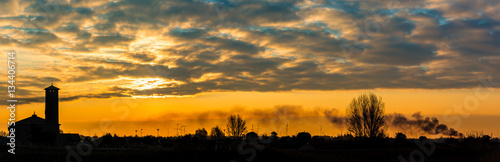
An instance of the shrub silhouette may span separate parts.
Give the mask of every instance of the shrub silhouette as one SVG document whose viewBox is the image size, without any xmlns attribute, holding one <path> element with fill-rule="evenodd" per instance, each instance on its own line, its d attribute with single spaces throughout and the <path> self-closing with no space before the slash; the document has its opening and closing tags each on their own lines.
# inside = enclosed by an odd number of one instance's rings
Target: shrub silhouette
<svg viewBox="0 0 500 162">
<path fill-rule="evenodd" d="M 396 132 L 396 136 L 395 139 L 396 137 L 396 142 L 402 143 L 406 142 L 407 138 L 405 134 L 400 132 L 398 132 L 397 134 Z"/>
<path fill-rule="evenodd" d="M 271 137 L 276 138 L 277 138 L 277 134 L 278 135 L 274 130 L 272 133 L 271 131 Z"/>
<path fill-rule="evenodd" d="M 205 140 L 207 138 L 208 134 L 206 130 L 204 129 L 206 128 L 202 128 L 197 130 L 196 131 L 194 135 L 194 137 L 196 137 L 200 139 L 201 140 Z"/>
<path fill-rule="evenodd" d="M 249 138 L 257 139 L 258 137 L 257 133 L 253 132 L 250 132 L 246 134 L 246 139 L 251 139 Z"/>
<path fill-rule="evenodd" d="M 297 134 L 297 140 L 301 143 L 306 143 L 310 141 L 311 139 L 311 134 L 307 132 L 301 132 Z"/>
<path fill-rule="evenodd" d="M 210 136 L 211 139 L 221 139 L 225 137 L 225 135 L 221 128 L 218 126 L 216 126 L 212 128 Z"/>
<path fill-rule="evenodd" d="M 487 135 L 484 135 L 481 139 L 482 142 L 486 143 L 490 142 L 491 136 Z"/>
</svg>

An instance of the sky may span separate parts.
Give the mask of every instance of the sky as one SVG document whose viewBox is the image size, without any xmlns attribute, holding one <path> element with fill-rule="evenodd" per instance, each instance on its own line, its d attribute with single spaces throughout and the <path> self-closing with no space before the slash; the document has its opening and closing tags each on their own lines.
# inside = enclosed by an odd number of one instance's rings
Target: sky
<svg viewBox="0 0 500 162">
<path fill-rule="evenodd" d="M 500 79 L 500 2 L 493 0 L 394 0 L 390 1 L 279 0 L 95 0 L 60 0 L 52 1 L 0 0 L 0 48 L 2 59 L 7 60 L 7 52 L 16 51 L 16 73 L 17 116 L 20 120 L 35 113 L 44 118 L 44 88 L 52 83 L 60 89 L 60 121 L 63 131 L 88 135 L 112 132 L 122 135 L 134 135 L 136 130 L 144 129 L 144 134 L 156 135 L 159 128 L 161 135 L 176 135 L 179 127 L 189 134 L 202 127 L 209 129 L 215 125 L 224 126 L 227 115 L 240 114 L 249 121 L 249 129 L 268 134 L 272 131 L 290 135 L 300 131 L 307 131 L 317 135 L 337 135 L 346 129 L 336 125 L 327 117 L 333 114 L 342 116 L 351 99 L 365 93 L 374 93 L 382 97 L 388 114 L 400 113 L 409 117 L 419 111 L 423 116 L 436 117 L 441 122 L 462 132 L 476 130 L 499 135 L 500 129 L 496 123 L 500 123 L 499 95 Z M 2 121 L 8 121 L 8 109 L 0 109 Z M 6 60 L 0 70 L 7 72 Z M 7 90 L 6 81 L 0 87 Z"/>
</svg>

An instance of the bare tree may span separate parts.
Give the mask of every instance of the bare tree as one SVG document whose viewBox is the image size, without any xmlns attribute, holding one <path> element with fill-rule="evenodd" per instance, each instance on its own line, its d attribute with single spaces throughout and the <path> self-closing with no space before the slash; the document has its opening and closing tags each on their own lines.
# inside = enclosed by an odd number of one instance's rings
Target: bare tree
<svg viewBox="0 0 500 162">
<path fill-rule="evenodd" d="M 359 96 L 358 98 L 354 98 L 351 102 L 346 111 L 346 120 L 348 131 L 352 133 L 357 137 L 369 137 L 371 138 L 384 136 L 384 132 L 383 128 L 385 124 L 385 115 L 384 113 L 385 105 L 382 101 L 382 97 L 378 97 L 373 93 L 368 95 L 364 94 Z"/>
<path fill-rule="evenodd" d="M 242 137 L 246 131 L 246 121 L 241 118 L 239 114 L 237 115 L 232 115 L 228 117 L 227 130 L 228 134 L 233 137 L 235 138 Z"/>
</svg>

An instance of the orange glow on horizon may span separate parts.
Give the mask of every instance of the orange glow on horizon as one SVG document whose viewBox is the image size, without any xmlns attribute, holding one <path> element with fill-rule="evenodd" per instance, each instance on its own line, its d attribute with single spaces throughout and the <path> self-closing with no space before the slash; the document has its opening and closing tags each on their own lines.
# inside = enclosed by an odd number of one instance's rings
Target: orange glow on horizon
<svg viewBox="0 0 500 162">
<path fill-rule="evenodd" d="M 319 127 L 330 131 L 323 134 L 334 135 L 339 134 L 343 129 L 335 128 L 324 116 L 316 114 L 312 111 L 332 109 L 336 109 L 341 117 L 349 102 L 360 94 L 372 92 L 382 97 L 386 105 L 386 114 L 399 113 L 410 115 L 416 112 L 420 112 L 425 116 L 436 116 L 446 123 L 443 119 L 445 112 L 453 108 L 454 104 L 460 104 L 469 96 L 474 95 L 474 89 L 424 90 L 398 89 L 378 89 L 376 90 L 302 91 L 280 92 L 219 92 L 203 93 L 190 97 L 142 98 L 83 99 L 67 102 L 60 102 L 60 116 L 61 130 L 68 132 L 83 132 L 98 128 L 99 121 L 111 121 L 115 124 L 112 132 L 121 135 L 132 135 L 134 130 L 142 126 L 154 130 L 159 127 L 172 129 L 178 123 L 189 125 L 188 133 L 192 133 L 198 128 L 205 127 L 207 130 L 216 125 L 225 126 L 225 115 L 235 113 L 239 114 L 249 119 L 249 124 L 269 130 L 278 129 L 283 130 L 283 122 L 274 125 L 274 128 L 267 128 L 258 122 L 264 120 L 259 118 L 259 113 L 273 112 L 276 105 L 288 105 L 300 107 L 304 115 L 296 116 L 305 119 L 293 118 L 298 120 L 286 119 L 288 122 L 297 124 L 293 130 L 305 129 L 313 134 L 321 134 Z M 500 99 L 500 94 L 492 93 L 489 99 L 481 100 L 477 111 L 467 112 L 472 115 L 487 115 L 500 116 L 500 111 L 494 106 Z M 18 106 L 17 119 L 23 119 L 32 115 L 35 110 L 40 117 L 44 117 L 44 103 L 34 103 Z M 497 135 L 498 130 L 493 123 L 481 126 L 484 129 Z M 456 130 L 473 130 L 478 127 L 463 122 L 462 127 Z M 452 113 L 449 115 L 461 115 L 458 113 Z M 490 112 L 488 115 L 480 112 Z M 1 120 L 8 120 L 5 116 Z M 469 121 L 465 117 L 462 121 Z M 483 120 L 491 120 L 489 117 Z"/>
</svg>

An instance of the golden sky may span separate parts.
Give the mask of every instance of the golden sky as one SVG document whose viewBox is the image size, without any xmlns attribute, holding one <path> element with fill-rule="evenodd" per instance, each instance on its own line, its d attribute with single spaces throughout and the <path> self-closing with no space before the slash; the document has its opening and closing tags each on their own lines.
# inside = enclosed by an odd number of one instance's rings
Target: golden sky
<svg viewBox="0 0 500 162">
<path fill-rule="evenodd" d="M 162 0 L 31 1 L 5 0 L 0 2 L 3 7 L 0 13 L 0 51 L 4 53 L 0 59 L 7 60 L 7 52 L 16 51 L 16 92 L 18 103 L 18 120 L 30 116 L 35 111 L 43 117 L 44 88 L 52 82 L 60 89 L 60 119 L 63 131 L 87 134 L 92 130 L 130 135 L 142 127 L 151 134 L 161 127 L 163 135 L 173 135 L 169 130 L 177 132 L 177 124 L 186 127 L 186 133 L 193 133 L 195 129 L 203 127 L 209 129 L 215 125 L 223 125 L 226 115 L 238 113 L 247 118 L 254 129 L 265 132 L 282 131 L 287 123 L 293 126 L 288 133 L 299 131 L 334 135 L 344 130 L 330 123 L 329 112 L 342 116 L 351 99 L 365 93 L 372 92 L 384 98 L 387 114 L 399 113 L 409 116 L 417 112 L 425 116 L 438 118 L 440 122 L 461 131 L 479 129 L 498 134 L 497 121 L 499 115 L 500 59 L 500 3 L 496 1 L 436 0 L 387 2 L 381 1 L 272 0 L 268 1 Z M 100 129 L 99 121 L 112 121 L 114 130 Z M 8 71 L 4 60 L 0 70 Z M 7 120 L 8 115 L 1 115 L 0 120 Z M 6 89 L 7 84 L 2 84 L 0 88 Z M 7 114 L 7 110 L 1 109 L 2 114 Z"/>
<path fill-rule="evenodd" d="M 373 92 L 383 97 L 386 107 L 386 114 L 399 113 L 410 115 L 416 112 L 421 112 L 423 116 L 436 117 L 443 123 L 462 132 L 477 130 L 481 130 L 487 133 L 497 134 L 499 130 L 496 124 L 499 120 L 500 112 L 495 106 L 500 97 L 497 93 L 493 93 L 487 98 L 480 100 L 477 110 L 469 111 L 465 108 L 454 109 L 454 105 L 461 104 L 469 97 L 474 95 L 474 90 L 463 89 L 445 90 L 381 90 L 320 91 L 266 92 L 224 92 L 204 93 L 194 97 L 140 98 L 84 99 L 60 103 L 60 117 L 61 129 L 66 132 L 81 133 L 88 135 L 100 134 L 111 132 L 121 135 L 134 135 L 136 130 L 144 129 L 144 134 L 156 135 L 156 129 L 161 129 L 161 135 L 176 135 L 177 124 L 186 126 L 186 133 L 192 133 L 199 128 L 209 129 L 216 125 L 225 126 L 227 114 L 240 114 L 249 121 L 249 129 L 253 126 L 256 132 L 258 126 L 260 132 L 269 134 L 272 130 L 285 135 L 286 124 L 289 124 L 288 136 L 298 131 L 307 131 L 317 135 L 321 134 L 336 135 L 346 131 L 344 128 L 334 125 L 325 117 L 324 110 L 336 110 L 338 115 L 342 116 L 350 100 L 360 94 Z M 17 118 L 26 118 L 37 112 L 38 116 L 44 117 L 44 103 L 34 103 L 18 106 Z M 7 109 L 2 109 L 2 114 L 8 114 Z M 7 120 L 8 116 L 2 116 L 1 120 Z M 62 88 L 61 95 L 68 93 Z M 299 117 L 293 112 L 300 112 Z M 488 92 L 483 89 L 482 93 Z M 461 115 L 471 115 L 466 117 Z"/>
</svg>

